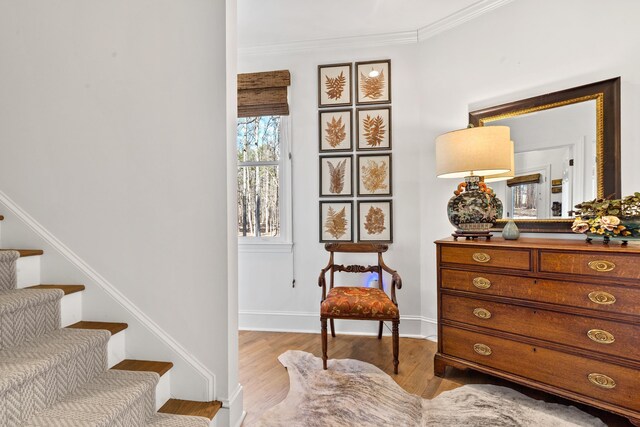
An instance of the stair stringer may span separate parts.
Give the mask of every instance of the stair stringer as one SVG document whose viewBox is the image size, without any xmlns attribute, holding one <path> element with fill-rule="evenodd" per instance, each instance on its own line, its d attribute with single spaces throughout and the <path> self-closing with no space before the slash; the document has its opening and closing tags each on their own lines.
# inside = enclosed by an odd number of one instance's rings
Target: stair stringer
<svg viewBox="0 0 640 427">
<path fill-rule="evenodd" d="M 82 313 L 84 318 L 99 321 L 115 321 L 128 323 L 126 338 L 126 358 L 148 360 L 168 360 L 174 363 L 171 378 L 171 395 L 186 400 L 207 401 L 216 400 L 215 375 L 208 368 L 150 318 L 114 286 L 3 193 L 0 191 L 0 211 L 4 217 L 0 243 L 0 247 L 36 247 L 44 250 L 45 254 L 41 257 L 41 279 L 43 283 L 80 283 L 85 284 Z"/>
</svg>

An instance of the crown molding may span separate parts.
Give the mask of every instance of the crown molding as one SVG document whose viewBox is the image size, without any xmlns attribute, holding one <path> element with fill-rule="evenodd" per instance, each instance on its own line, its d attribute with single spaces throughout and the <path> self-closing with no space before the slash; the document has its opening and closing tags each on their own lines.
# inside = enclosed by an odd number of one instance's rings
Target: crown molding
<svg viewBox="0 0 640 427">
<path fill-rule="evenodd" d="M 483 14 L 512 2 L 513 0 L 481 0 L 461 10 L 435 22 L 426 26 L 417 29 L 418 41 L 422 41 L 476 18 Z"/>
<path fill-rule="evenodd" d="M 379 34 L 321 39 L 302 41 L 296 41 L 285 43 L 257 45 L 252 46 L 240 47 L 238 50 L 240 56 L 254 56 L 305 53 L 312 51 L 342 49 L 356 49 L 399 45 L 416 44 L 418 40 L 417 30 L 384 34 Z"/>
<path fill-rule="evenodd" d="M 476 18 L 485 13 L 512 2 L 513 0 L 481 0 L 465 8 L 433 23 L 413 31 L 408 31 L 380 34 L 297 41 L 282 43 L 255 45 L 239 47 L 238 52 L 240 57 L 271 55 L 284 55 L 341 49 L 357 49 L 414 44 L 427 39 Z"/>
</svg>

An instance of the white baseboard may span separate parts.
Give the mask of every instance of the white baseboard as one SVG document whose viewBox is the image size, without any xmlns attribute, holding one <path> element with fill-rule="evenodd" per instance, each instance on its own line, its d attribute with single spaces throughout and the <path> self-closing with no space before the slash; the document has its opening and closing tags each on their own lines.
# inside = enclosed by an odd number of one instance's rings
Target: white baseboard
<svg viewBox="0 0 640 427">
<path fill-rule="evenodd" d="M 241 310 L 239 314 L 239 329 L 244 330 L 277 332 L 320 333 L 320 326 L 319 313 L 301 312 L 275 311 Z M 436 340 L 437 332 L 437 320 L 420 316 L 407 315 L 401 316 L 400 327 L 400 337 Z M 336 320 L 335 324 L 337 333 L 353 335 L 377 335 L 378 325 L 376 321 L 367 322 L 350 320 Z M 390 323 L 384 330 L 384 335 L 390 335 Z"/>
<path fill-rule="evenodd" d="M 240 427 L 242 424 L 246 416 L 246 412 L 243 407 L 243 388 L 241 384 L 238 384 L 235 391 L 227 398 L 221 398 L 222 403 L 222 407 L 213 419 L 217 420 L 216 427 Z"/>
</svg>

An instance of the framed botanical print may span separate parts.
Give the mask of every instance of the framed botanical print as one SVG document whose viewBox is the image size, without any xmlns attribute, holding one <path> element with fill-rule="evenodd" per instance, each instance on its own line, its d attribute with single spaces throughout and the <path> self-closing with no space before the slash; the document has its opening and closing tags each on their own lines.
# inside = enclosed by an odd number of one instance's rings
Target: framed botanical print
<svg viewBox="0 0 640 427">
<path fill-rule="evenodd" d="M 319 108 L 352 105 L 352 63 L 322 65 L 318 66 L 318 104 Z"/>
<path fill-rule="evenodd" d="M 352 141 L 352 126 L 353 122 L 351 109 L 319 111 L 319 152 L 329 152 L 352 151 L 353 146 Z"/>
<path fill-rule="evenodd" d="M 391 150 L 391 107 L 361 108 L 356 109 L 357 130 L 356 134 L 357 146 L 357 150 L 361 151 L 368 150 Z"/>
<path fill-rule="evenodd" d="M 391 103 L 391 60 L 380 60 L 378 61 L 356 62 L 355 66 L 356 80 L 356 105 L 373 104 L 386 104 Z"/>
<path fill-rule="evenodd" d="M 353 196 L 353 185 L 352 181 L 353 171 L 353 155 L 346 155 L 344 156 L 320 156 L 320 197 Z"/>
<path fill-rule="evenodd" d="M 353 241 L 354 234 L 353 225 L 353 201 L 321 201 L 319 214 L 320 224 L 319 230 L 320 242 L 349 242 Z"/>
<path fill-rule="evenodd" d="M 358 196 L 379 196 L 383 195 L 388 196 L 392 196 L 392 156 L 389 152 L 388 154 L 363 154 L 357 156 L 357 165 L 358 187 L 357 192 Z"/>
<path fill-rule="evenodd" d="M 365 242 L 393 243 L 393 212 L 391 200 L 368 200 L 366 201 L 358 201 L 357 209 L 358 227 L 358 242 Z"/>
</svg>

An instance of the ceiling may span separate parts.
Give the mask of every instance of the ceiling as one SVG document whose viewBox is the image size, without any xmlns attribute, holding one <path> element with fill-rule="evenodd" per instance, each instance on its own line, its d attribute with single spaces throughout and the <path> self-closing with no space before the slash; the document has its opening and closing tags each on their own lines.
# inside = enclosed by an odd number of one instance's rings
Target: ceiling
<svg viewBox="0 0 640 427">
<path fill-rule="evenodd" d="M 238 41 L 240 47 L 247 47 L 304 41 L 411 31 L 427 26 L 474 4 L 486 2 L 477 0 L 298 0 L 238 0 Z"/>
</svg>

